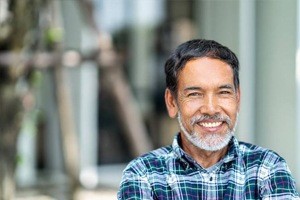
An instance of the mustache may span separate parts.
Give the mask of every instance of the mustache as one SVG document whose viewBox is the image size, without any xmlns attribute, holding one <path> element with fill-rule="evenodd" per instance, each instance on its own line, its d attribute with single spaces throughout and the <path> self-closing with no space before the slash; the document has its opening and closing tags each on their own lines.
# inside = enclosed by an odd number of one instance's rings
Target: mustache
<svg viewBox="0 0 300 200">
<path fill-rule="evenodd" d="M 206 120 L 223 121 L 229 125 L 230 127 L 232 123 L 229 117 L 226 115 L 217 114 L 213 115 L 209 115 L 205 114 L 206 115 L 199 115 L 192 117 L 192 119 L 190 121 L 191 125 L 196 125 L 194 124 L 202 122 Z"/>
</svg>

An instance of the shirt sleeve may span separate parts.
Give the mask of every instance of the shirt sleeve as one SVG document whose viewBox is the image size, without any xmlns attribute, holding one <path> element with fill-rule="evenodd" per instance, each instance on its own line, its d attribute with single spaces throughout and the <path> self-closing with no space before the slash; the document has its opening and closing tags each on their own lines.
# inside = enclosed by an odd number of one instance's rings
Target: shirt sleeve
<svg viewBox="0 0 300 200">
<path fill-rule="evenodd" d="M 285 161 L 280 161 L 272 166 L 268 171 L 266 168 L 265 173 L 261 173 L 263 174 L 261 194 L 262 199 L 266 200 L 273 199 L 281 200 L 282 199 L 300 199 L 299 196 L 298 192 L 296 190 L 296 185 L 294 179 L 293 179 L 290 171 Z"/>
<path fill-rule="evenodd" d="M 147 175 L 140 175 L 133 173 L 135 172 L 128 171 L 124 171 L 123 175 L 119 190 L 117 195 L 118 199 L 119 200 L 151 200 L 153 199 L 151 194 L 152 192 L 150 185 L 146 176 Z"/>
</svg>

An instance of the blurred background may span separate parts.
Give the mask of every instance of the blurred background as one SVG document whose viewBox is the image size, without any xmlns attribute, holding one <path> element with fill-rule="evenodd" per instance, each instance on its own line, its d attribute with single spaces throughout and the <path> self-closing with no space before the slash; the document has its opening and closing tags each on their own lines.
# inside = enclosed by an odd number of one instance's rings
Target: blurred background
<svg viewBox="0 0 300 200">
<path fill-rule="evenodd" d="M 256 144 L 274 150 L 285 158 L 300 188 L 300 129 L 300 31 L 300 1 L 289 0 L 93 0 L 0 0 L 0 199 L 116 199 L 116 194 L 124 167 L 131 159 L 148 151 L 170 143 L 178 129 L 176 120 L 171 120 L 167 115 L 164 103 L 164 63 L 171 51 L 178 45 L 187 40 L 197 38 L 213 39 L 229 47 L 239 56 L 241 66 L 240 77 L 241 81 L 242 103 L 237 134 L 240 140 Z"/>
</svg>

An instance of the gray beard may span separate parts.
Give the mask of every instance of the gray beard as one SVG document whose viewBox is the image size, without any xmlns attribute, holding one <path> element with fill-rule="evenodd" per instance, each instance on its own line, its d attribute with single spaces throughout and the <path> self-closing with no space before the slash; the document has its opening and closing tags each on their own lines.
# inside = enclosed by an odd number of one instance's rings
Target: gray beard
<svg viewBox="0 0 300 200">
<path fill-rule="evenodd" d="M 213 133 L 202 135 L 198 135 L 195 131 L 190 133 L 187 131 L 182 122 L 181 115 L 179 111 L 178 113 L 178 117 L 177 117 L 179 124 L 181 130 L 185 136 L 188 140 L 190 142 L 195 146 L 203 150 L 210 151 L 217 151 L 222 149 L 229 144 L 229 143 L 231 139 L 234 135 L 235 129 L 237 125 L 238 117 L 238 112 L 237 114 L 236 121 L 233 129 L 224 134 L 218 133 Z"/>
</svg>

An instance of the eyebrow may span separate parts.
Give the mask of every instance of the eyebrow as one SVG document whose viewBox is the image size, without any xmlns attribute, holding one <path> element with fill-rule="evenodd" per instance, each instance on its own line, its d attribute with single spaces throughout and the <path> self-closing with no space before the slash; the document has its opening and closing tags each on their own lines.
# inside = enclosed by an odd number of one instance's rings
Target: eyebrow
<svg viewBox="0 0 300 200">
<path fill-rule="evenodd" d="M 224 84 L 226 85 L 222 85 L 218 88 L 223 89 L 230 89 L 234 90 L 234 86 L 230 84 Z"/>
<path fill-rule="evenodd" d="M 199 87 L 191 86 L 193 87 L 188 87 L 184 89 L 184 91 L 197 90 L 204 90 L 200 87 Z"/>
<path fill-rule="evenodd" d="M 231 84 L 224 84 L 226 85 L 222 85 L 218 88 L 221 89 L 230 89 L 234 91 L 235 91 L 235 89 L 233 85 Z M 202 87 L 192 86 L 190 87 L 188 87 L 184 89 L 184 91 L 199 90 L 200 91 L 204 89 Z"/>
</svg>

